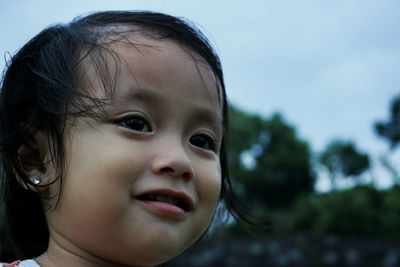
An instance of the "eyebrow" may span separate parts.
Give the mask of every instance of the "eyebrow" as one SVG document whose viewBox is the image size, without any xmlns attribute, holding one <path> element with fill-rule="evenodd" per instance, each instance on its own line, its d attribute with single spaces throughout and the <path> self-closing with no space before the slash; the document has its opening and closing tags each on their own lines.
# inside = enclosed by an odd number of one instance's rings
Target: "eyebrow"
<svg viewBox="0 0 400 267">
<path fill-rule="evenodd" d="M 138 100 L 145 102 L 151 103 L 152 104 L 156 104 L 157 102 L 157 97 L 155 93 L 145 89 L 141 88 L 129 88 L 129 89 L 125 91 L 120 95 L 116 98 L 117 102 L 122 102 L 133 99 Z"/>
<path fill-rule="evenodd" d="M 204 108 L 198 107 L 200 108 L 195 108 L 194 119 L 197 123 L 198 122 L 204 123 L 209 125 L 217 131 L 219 135 L 222 135 L 223 128 L 222 121 L 222 117 L 211 111 L 210 109 Z"/>
</svg>

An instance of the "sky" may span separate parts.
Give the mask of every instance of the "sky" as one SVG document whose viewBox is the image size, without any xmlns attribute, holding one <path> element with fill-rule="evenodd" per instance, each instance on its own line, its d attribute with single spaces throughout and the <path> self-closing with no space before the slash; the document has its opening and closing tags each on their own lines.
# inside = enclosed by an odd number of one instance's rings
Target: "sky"
<svg viewBox="0 0 400 267">
<path fill-rule="evenodd" d="M 341 0 L 331 1 L 309 0 L 300 1 L 278 0 L 274 1 L 250 0 L 245 1 L 225 0 L 216 1 L 210 0 L 194 1 L 168 0 L 86 0 L 55 1 L 51 0 L 0 0 L 0 70 L 6 66 L 3 59 L 6 52 L 13 54 L 26 42 L 45 27 L 51 24 L 68 22 L 77 16 L 100 10 L 124 10 L 141 9 L 157 11 L 187 18 L 196 23 L 211 40 L 220 55 L 224 71 L 227 92 L 230 102 L 249 112 L 255 112 L 268 118 L 275 112 L 282 113 L 287 122 L 295 127 L 299 136 L 310 144 L 311 149 L 317 154 L 333 139 L 352 140 L 362 151 L 371 153 L 375 168 L 372 175 L 380 187 L 390 186 L 391 180 L 377 159 L 389 151 L 388 145 L 376 136 L 373 130 L 374 122 L 388 119 L 388 110 L 391 99 L 400 93 L 400 0 Z M 317 186 L 322 191 L 327 189 L 327 179 L 323 172 Z M 400 156 L 395 153 L 390 157 L 393 163 L 399 162 Z"/>
</svg>

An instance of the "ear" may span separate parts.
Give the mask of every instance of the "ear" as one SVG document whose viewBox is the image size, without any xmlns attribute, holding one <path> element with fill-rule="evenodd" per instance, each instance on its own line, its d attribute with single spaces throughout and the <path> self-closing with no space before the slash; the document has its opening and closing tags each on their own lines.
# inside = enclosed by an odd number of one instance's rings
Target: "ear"
<svg viewBox="0 0 400 267">
<path fill-rule="evenodd" d="M 40 184 L 46 185 L 50 183 L 54 178 L 54 172 L 53 163 L 51 159 L 51 154 L 49 148 L 49 140 L 47 135 L 41 132 L 39 132 L 34 135 L 29 136 L 25 144 L 22 144 L 18 149 L 18 153 L 19 163 L 21 168 L 29 178 L 32 184 L 36 184 L 35 179 L 40 178 Z M 27 186 L 24 183 L 23 186 Z"/>
</svg>

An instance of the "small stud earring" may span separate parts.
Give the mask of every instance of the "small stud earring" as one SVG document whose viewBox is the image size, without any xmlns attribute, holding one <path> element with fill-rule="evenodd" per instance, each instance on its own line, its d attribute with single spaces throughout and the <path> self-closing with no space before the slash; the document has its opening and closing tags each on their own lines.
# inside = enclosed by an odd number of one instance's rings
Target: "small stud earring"
<svg viewBox="0 0 400 267">
<path fill-rule="evenodd" d="M 40 177 L 35 177 L 33 180 L 33 184 L 36 185 L 40 184 L 41 180 Z"/>
</svg>

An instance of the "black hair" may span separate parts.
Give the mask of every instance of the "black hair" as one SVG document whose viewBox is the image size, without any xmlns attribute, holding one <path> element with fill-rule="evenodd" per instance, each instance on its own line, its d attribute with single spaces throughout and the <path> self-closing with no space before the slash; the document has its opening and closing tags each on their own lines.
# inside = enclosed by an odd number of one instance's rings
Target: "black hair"
<svg viewBox="0 0 400 267">
<path fill-rule="evenodd" d="M 220 156 L 222 183 L 220 198 L 229 213 L 236 219 L 247 219 L 243 211 L 236 205 L 227 165 L 228 111 L 223 75 L 219 58 L 206 38 L 197 27 L 186 20 L 164 14 L 145 11 L 110 11 L 95 13 L 74 19 L 70 24 L 59 24 L 46 28 L 27 43 L 7 63 L 7 68 L 3 75 L 0 94 L 0 150 L 1 178 L 5 211 L 9 229 L 19 257 L 26 258 L 37 256 L 47 250 L 49 234 L 43 210 L 49 208 L 43 200 L 50 196 L 44 196 L 30 189 L 35 186 L 22 168 L 17 150 L 23 145 L 29 147 L 29 139 L 38 132 L 45 131 L 49 136 L 49 148 L 52 154 L 52 160 L 61 171 L 65 167 L 64 137 L 69 119 L 75 117 L 92 117 L 97 116 L 93 110 L 107 103 L 107 99 L 100 99 L 90 95 L 90 91 L 78 89 L 83 87 L 82 61 L 89 60 L 103 84 L 104 89 L 111 88 L 115 81 L 110 78 L 104 55 L 108 44 L 125 39 L 128 32 L 138 32 L 159 39 L 171 39 L 206 61 L 217 78 L 220 97 L 223 107 L 223 138 Z M 55 178 L 62 184 L 62 171 Z"/>
</svg>

